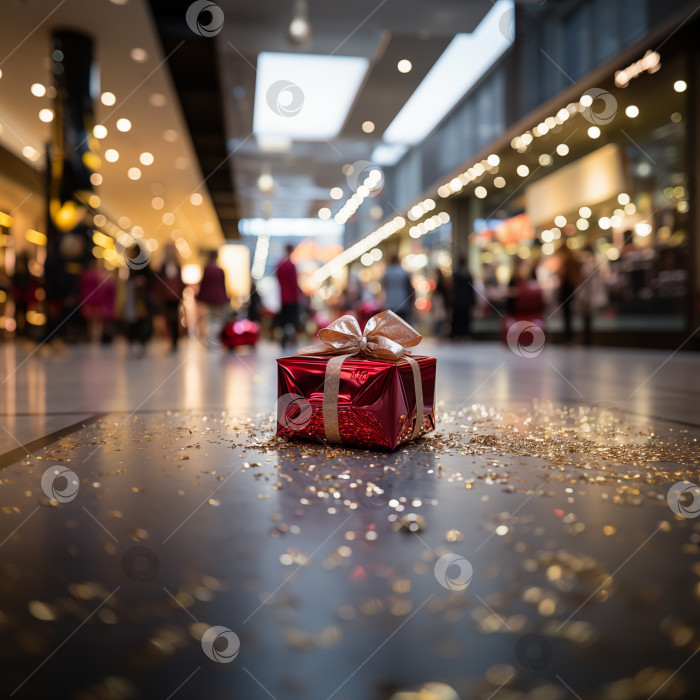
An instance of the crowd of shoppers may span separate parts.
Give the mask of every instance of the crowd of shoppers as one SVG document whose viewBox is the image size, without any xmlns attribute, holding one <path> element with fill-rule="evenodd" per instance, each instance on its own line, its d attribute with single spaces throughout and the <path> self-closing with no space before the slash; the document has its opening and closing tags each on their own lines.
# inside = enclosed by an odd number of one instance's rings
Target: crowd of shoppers
<svg viewBox="0 0 700 700">
<path fill-rule="evenodd" d="M 353 313 L 363 326 L 373 314 L 388 308 L 408 322 L 421 326 L 421 331 L 456 340 L 470 339 L 473 335 L 473 318 L 499 315 L 502 319 L 538 319 L 544 324 L 545 313 L 561 318 L 561 339 L 566 343 L 574 342 L 574 314 L 582 319 L 582 341 L 591 344 L 593 317 L 607 302 L 606 270 L 590 247 L 575 252 L 564 246 L 548 260 L 544 279 L 536 261 L 513 257 L 509 283 L 499 284 L 492 265 L 487 265 L 474 277 L 464 254 L 457 253 L 452 269 L 437 266 L 428 273 L 410 273 L 411 267 L 395 252 L 389 255 L 381 280 L 369 283 L 349 274 L 342 296 L 327 311 L 315 306 L 301 289 L 293 245 L 287 244 L 282 258 L 273 267 L 280 296 L 277 313 L 266 308 L 254 282 L 242 307 L 234 314 L 227 290 L 225 273 L 217 263 L 217 251 L 207 252 L 200 282 L 188 293 L 190 307 L 196 306 L 196 318 L 188 315 L 201 338 L 243 317 L 259 327 L 263 321 L 269 335 L 280 342 L 284 350 L 298 343 L 299 332 L 309 337 L 339 313 Z M 129 342 L 135 355 L 141 356 L 157 330 L 167 338 L 171 351 L 176 353 L 181 336 L 187 331 L 182 307 L 186 288 L 175 245 L 166 244 L 158 269 L 150 267 L 149 256 L 137 240 L 124 253 L 126 265 L 108 272 L 101 259 L 91 257 L 83 264 L 79 275 L 65 281 L 66 269 L 48 256 L 45 267 L 56 266 L 51 281 L 38 278 L 33 273 L 37 266 L 23 252 L 17 255 L 9 293 L 14 305 L 17 335 L 28 334 L 37 299 L 46 298 L 41 307 L 47 312 L 42 336 L 35 332 L 34 340 L 51 340 L 55 337 L 109 343 L 120 332 Z M 60 294 L 46 295 L 52 283 L 61 286 Z M 76 333 L 76 320 L 83 324 Z M 497 276 L 503 280 L 502 268 Z"/>
</svg>

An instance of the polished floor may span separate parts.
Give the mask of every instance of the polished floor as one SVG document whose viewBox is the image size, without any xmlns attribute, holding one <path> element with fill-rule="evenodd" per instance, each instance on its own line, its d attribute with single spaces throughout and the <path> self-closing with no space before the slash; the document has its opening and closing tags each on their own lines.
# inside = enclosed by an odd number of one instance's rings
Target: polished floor
<svg viewBox="0 0 700 700">
<path fill-rule="evenodd" d="M 698 482 L 700 419 L 700 356 L 681 352 L 546 346 L 536 357 L 522 357 L 498 343 L 449 344 L 425 340 L 419 350 L 437 356 L 438 429 L 434 435 L 390 454 L 274 441 L 277 348 L 263 343 L 256 352 L 228 354 L 190 340 L 173 355 L 156 343 L 145 358 L 133 358 L 126 347 L 0 345 L 0 685 L 1 696 L 17 698 L 227 698 L 295 700 L 516 700 L 679 698 L 700 697 L 700 522 L 689 491 L 676 482 Z"/>
</svg>

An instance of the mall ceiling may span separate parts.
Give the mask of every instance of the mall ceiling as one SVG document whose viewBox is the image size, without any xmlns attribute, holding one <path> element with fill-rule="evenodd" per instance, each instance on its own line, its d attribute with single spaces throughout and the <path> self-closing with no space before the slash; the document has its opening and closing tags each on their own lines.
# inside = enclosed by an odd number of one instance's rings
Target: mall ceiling
<svg viewBox="0 0 700 700">
<path fill-rule="evenodd" d="M 329 195 L 330 188 L 345 184 L 342 165 L 370 159 L 375 146 L 380 144 L 382 134 L 456 34 L 472 32 L 492 6 L 492 0 L 358 0 L 352 3 L 338 0 L 310 0 L 308 14 L 313 39 L 300 47 L 289 42 L 288 30 L 297 6 L 294 0 L 217 0 L 223 14 L 223 29 L 213 37 L 198 37 L 186 24 L 189 0 L 148 0 L 192 136 L 192 140 L 226 236 L 236 236 L 236 220 L 243 217 L 315 217 L 320 207 L 334 204 Z M 331 139 L 295 140 L 278 148 L 261 147 L 253 134 L 256 75 L 260 52 L 268 52 L 365 57 L 370 65 L 339 133 Z M 274 185 L 272 192 L 261 192 L 257 183 L 262 174 L 273 175 Z M 412 64 L 411 72 L 399 73 L 397 62 L 408 58 Z M 364 133 L 362 123 L 369 120 L 376 126 L 372 133 Z"/>
<path fill-rule="evenodd" d="M 4 0 L 0 6 L 0 145 L 9 158 L 40 173 L 44 170 L 46 144 L 50 141 L 52 124 L 42 121 L 39 111 L 53 109 L 51 42 L 52 32 L 58 28 L 79 30 L 94 38 L 95 61 L 99 67 L 100 93 L 113 93 L 114 103 L 105 104 L 96 94 L 95 119 L 106 128 L 106 136 L 99 141 L 102 156 L 111 148 L 119 154 L 114 163 L 102 158 L 102 183 L 96 188 L 101 200 L 98 210 L 126 231 L 138 224 L 144 231 L 144 237 L 156 239 L 161 244 L 182 238 L 187 245 L 180 246 L 185 252 L 217 248 L 223 239 L 218 217 L 205 186 L 187 126 L 145 0 Z M 1 173 L 23 189 L 16 197 L 5 197 L 7 187 L 3 181 L 0 193 L 19 225 L 45 230 L 42 177 L 36 177 L 34 186 L 28 178 L 17 178 L 9 166 L 2 165 Z M 116 127 L 118 119 L 129 119 L 129 130 L 121 131 Z M 145 166 L 140 157 L 149 152 L 153 157 Z"/>
<path fill-rule="evenodd" d="M 33 95 L 30 87 L 36 83 L 51 88 L 50 37 L 55 28 L 75 28 L 94 36 L 102 90 L 116 94 L 114 106 L 96 100 L 96 120 L 108 128 L 101 148 L 118 150 L 119 161 L 102 164 L 101 211 L 125 228 L 137 224 L 162 243 L 183 236 L 193 251 L 216 247 L 222 239 L 238 237 L 238 220 L 243 217 L 315 217 L 321 206 L 340 207 L 329 198 L 331 187 L 347 185 L 341 167 L 359 160 L 370 160 L 386 129 L 456 34 L 472 32 L 492 6 L 492 0 L 362 0 L 350 3 L 337 0 L 310 0 L 308 13 L 313 38 L 303 46 L 290 44 L 288 31 L 298 0 L 218 0 L 224 19 L 222 30 L 212 37 L 199 36 L 187 24 L 188 0 L 6 0 L 0 9 L 0 104 L 0 145 L 41 172 L 44 146 L 50 137 L 51 125 L 39 120 L 39 110 L 52 107 L 51 94 Z M 363 57 L 369 64 L 336 135 L 326 138 L 295 139 L 281 147 L 261 146 L 253 132 L 256 77 L 260 52 L 282 52 L 304 55 Z M 273 190 L 263 193 L 258 186 L 261 174 L 272 175 Z M 154 153 L 154 164 L 143 167 L 139 158 L 144 151 Z M 413 66 L 409 73 L 399 73 L 397 62 L 408 58 Z M 128 118 L 132 126 L 127 133 L 115 128 L 119 118 Z M 362 131 L 364 121 L 374 122 L 373 133 Z M 135 181 L 127 173 L 135 167 L 142 171 Z M 134 58 L 134 49 L 141 50 L 140 61 Z"/>
</svg>

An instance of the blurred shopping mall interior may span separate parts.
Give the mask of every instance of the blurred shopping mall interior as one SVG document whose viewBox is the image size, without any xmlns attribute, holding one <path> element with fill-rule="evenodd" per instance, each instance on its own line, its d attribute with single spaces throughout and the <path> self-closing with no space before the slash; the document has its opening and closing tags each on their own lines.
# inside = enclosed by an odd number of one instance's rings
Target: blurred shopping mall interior
<svg viewBox="0 0 700 700">
<path fill-rule="evenodd" d="M 694 0 L 2 0 L 0 15 L 0 696 L 97 700 L 243 697 L 285 700 L 680 700 L 700 695 L 700 452 L 700 4 Z"/>
</svg>

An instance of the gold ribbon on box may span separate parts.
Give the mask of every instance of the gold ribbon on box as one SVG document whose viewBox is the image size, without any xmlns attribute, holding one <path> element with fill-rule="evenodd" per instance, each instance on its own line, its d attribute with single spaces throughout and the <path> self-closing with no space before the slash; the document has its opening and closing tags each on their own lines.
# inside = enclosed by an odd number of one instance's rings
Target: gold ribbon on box
<svg viewBox="0 0 700 700">
<path fill-rule="evenodd" d="M 331 443 L 341 443 L 338 414 L 338 402 L 341 368 L 344 361 L 349 357 L 364 356 L 393 361 L 404 359 L 410 364 L 413 373 L 416 401 L 416 419 L 411 439 L 417 438 L 422 430 L 424 419 L 424 404 L 420 368 L 418 364 L 410 355 L 408 348 L 415 346 L 422 340 L 422 336 L 411 326 L 389 309 L 370 318 L 362 332 L 356 318 L 349 315 L 344 315 L 319 331 L 319 338 L 323 343 L 301 347 L 295 355 L 333 355 L 326 366 L 323 403 L 323 416 L 326 439 Z"/>
</svg>

